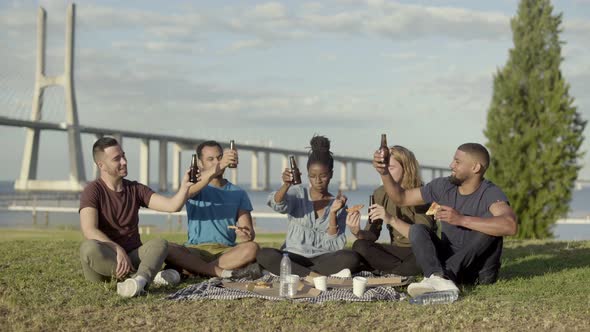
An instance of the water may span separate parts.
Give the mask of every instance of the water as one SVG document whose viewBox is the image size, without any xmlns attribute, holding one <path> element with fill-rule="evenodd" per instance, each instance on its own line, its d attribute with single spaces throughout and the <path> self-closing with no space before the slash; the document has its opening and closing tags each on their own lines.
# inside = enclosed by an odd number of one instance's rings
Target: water
<svg viewBox="0 0 590 332">
<path fill-rule="evenodd" d="M 435 304 L 445 304 L 452 303 L 458 299 L 458 292 L 454 290 L 450 290 L 448 291 L 432 292 L 423 294 L 412 298 L 409 300 L 410 304 L 424 305 Z"/>
<path fill-rule="evenodd" d="M 161 231 L 186 231 L 186 216 L 173 216 L 169 219 L 163 215 L 140 215 L 140 224 L 156 226 Z M 554 227 L 555 240 L 590 240 L 590 225 L 561 224 Z M 590 215 L 590 188 L 573 191 L 573 198 L 570 204 L 569 218 L 584 218 Z M 52 226 L 77 228 L 79 224 L 79 217 L 77 213 L 49 213 L 46 217 L 45 213 L 37 213 L 37 225 L 44 225 L 46 221 Z M 9 212 L 0 210 L 0 227 L 23 228 L 31 227 L 33 223 L 31 212 Z M 348 205 L 361 204 L 365 205 L 362 211 L 366 216 L 369 197 L 377 185 L 361 185 L 357 191 L 349 191 L 343 192 L 348 198 Z M 261 232 L 286 232 L 286 219 L 257 218 L 256 223 L 256 231 Z M 248 191 L 255 212 L 272 212 L 272 210 L 265 204 L 270 192 Z M 0 182 L 0 194 L 4 195 L 13 193 L 13 182 Z M 389 241 L 389 236 L 383 231 L 379 241 Z M 336 186 L 332 184 L 331 191 L 334 195 L 337 191 Z M 69 206 L 77 207 L 77 202 L 71 202 Z M 280 184 L 275 184 L 270 188 L 278 188 Z M 249 185 L 242 185 L 244 189 Z"/>
<path fill-rule="evenodd" d="M 289 279 L 291 275 L 291 262 L 289 257 L 287 253 L 284 253 L 280 263 L 280 284 L 279 295 L 282 297 L 288 297 L 292 296 L 293 290 L 293 285 Z"/>
</svg>

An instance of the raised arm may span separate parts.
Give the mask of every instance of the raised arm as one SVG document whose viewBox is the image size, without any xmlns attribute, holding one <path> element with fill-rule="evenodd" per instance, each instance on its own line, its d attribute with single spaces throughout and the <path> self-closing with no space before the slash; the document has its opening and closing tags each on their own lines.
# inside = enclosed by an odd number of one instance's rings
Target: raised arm
<svg viewBox="0 0 590 332">
<path fill-rule="evenodd" d="M 223 153 L 221 160 L 217 164 L 215 168 L 211 168 L 207 170 L 202 170 L 200 174 L 199 181 L 190 187 L 189 190 L 188 197 L 192 197 L 199 193 L 200 191 L 208 185 L 213 178 L 223 173 L 230 163 L 237 163 L 237 151 L 229 149 L 226 149 Z"/>
<path fill-rule="evenodd" d="M 376 151 L 373 157 L 373 166 L 380 175 L 385 190 L 391 202 L 398 206 L 413 206 L 420 205 L 425 203 L 419 188 L 415 188 L 407 190 L 403 189 L 399 183 L 394 180 L 384 162 L 383 157 L 379 151 Z"/>
<path fill-rule="evenodd" d="M 189 180 L 189 170 L 186 171 L 179 189 L 176 194 L 171 197 L 167 197 L 156 193 L 152 194 L 149 201 L 148 208 L 159 211 L 164 212 L 177 212 L 181 210 L 186 201 L 189 197 L 189 190 L 193 185 Z"/>
<path fill-rule="evenodd" d="M 275 192 L 274 199 L 275 203 L 281 203 L 285 198 L 287 192 L 291 186 L 293 181 L 293 175 L 290 169 L 286 168 L 282 174 L 282 180 L 283 184 L 282 185 L 276 193 Z"/>
<path fill-rule="evenodd" d="M 117 264 L 115 274 L 117 278 L 122 278 L 134 269 L 132 263 L 125 250 L 121 246 L 114 242 L 98 228 L 98 212 L 96 208 L 90 207 L 86 207 L 80 210 L 80 226 L 84 237 L 88 240 L 95 240 L 103 243 L 108 246 L 114 251 L 116 252 Z"/>
<path fill-rule="evenodd" d="M 290 169 L 285 169 L 282 175 L 282 181 L 283 183 L 279 189 L 269 195 L 267 201 L 267 205 L 275 211 L 282 214 L 287 214 L 293 206 L 289 203 L 288 192 L 291 186 L 292 186 L 293 176 Z"/>
<path fill-rule="evenodd" d="M 505 202 L 499 201 L 492 204 L 489 209 L 493 216 L 489 218 L 465 216 L 460 214 L 455 210 L 447 206 L 443 206 L 437 211 L 436 216 L 439 219 L 444 222 L 478 231 L 493 236 L 511 236 L 516 234 L 518 230 L 517 218 L 511 207 Z"/>
<path fill-rule="evenodd" d="M 194 184 L 189 188 L 188 192 L 188 196 L 189 198 L 194 196 L 199 193 L 202 189 L 206 187 L 214 176 L 216 172 L 216 170 L 215 169 L 211 169 L 206 171 L 201 171 L 198 176 L 199 181 Z"/>
</svg>

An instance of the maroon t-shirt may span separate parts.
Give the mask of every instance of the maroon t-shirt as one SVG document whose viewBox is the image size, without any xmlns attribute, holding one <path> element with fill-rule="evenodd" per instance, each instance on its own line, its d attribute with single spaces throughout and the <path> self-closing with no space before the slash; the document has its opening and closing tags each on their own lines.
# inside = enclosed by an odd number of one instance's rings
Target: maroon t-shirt
<svg viewBox="0 0 590 332">
<path fill-rule="evenodd" d="M 139 220 L 138 213 L 140 207 L 147 207 L 150 199 L 154 191 L 148 187 L 135 181 L 129 181 L 123 178 L 123 190 L 120 192 L 116 192 L 108 188 L 108 187 L 101 178 L 89 183 L 85 188 L 80 197 L 80 210 L 87 207 L 91 207 L 97 209 L 98 213 L 98 229 L 113 241 L 118 244 L 128 252 L 133 250 L 141 246 L 141 242 L 138 230 L 138 224 Z"/>
</svg>

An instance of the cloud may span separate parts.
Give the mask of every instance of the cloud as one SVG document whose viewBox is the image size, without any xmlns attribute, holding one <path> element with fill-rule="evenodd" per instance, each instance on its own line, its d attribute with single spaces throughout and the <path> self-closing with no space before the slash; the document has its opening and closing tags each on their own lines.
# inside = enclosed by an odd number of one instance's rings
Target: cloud
<svg viewBox="0 0 590 332">
<path fill-rule="evenodd" d="M 387 59 L 395 60 L 399 60 L 411 62 L 420 63 L 420 65 L 423 65 L 424 61 L 433 61 L 439 58 L 439 56 L 419 53 L 414 51 L 410 52 L 399 52 L 381 53 L 380 56 Z"/>
<path fill-rule="evenodd" d="M 441 37 L 462 40 L 504 40 L 510 38 L 509 16 L 503 13 L 444 6 L 429 6 L 408 4 L 392 1 L 367 0 L 340 7 L 336 1 L 330 6 L 312 2 L 291 8 L 277 2 L 270 2 L 248 6 L 230 6 L 215 10 L 186 9 L 181 11 L 163 13 L 134 8 L 116 8 L 93 4 L 82 4 L 77 6 L 78 21 L 82 29 L 131 30 L 143 29 L 146 33 L 141 37 L 147 42 L 183 42 L 201 40 L 208 37 L 211 32 L 229 33 L 241 36 L 243 41 L 257 41 L 257 45 L 270 45 L 288 40 L 316 37 L 325 34 L 371 35 L 397 40 L 413 40 L 430 37 Z M 31 8 L 17 8 L 0 14 L 0 24 L 10 32 L 22 28 L 31 28 L 35 23 L 35 15 Z M 579 19 L 564 21 L 565 32 L 578 37 L 590 36 L 590 23 Z M 63 18 L 56 9 L 48 17 L 54 22 L 63 22 Z M 240 42 L 223 47 L 235 50 L 251 48 Z M 65 6 L 59 2 L 49 2 L 52 8 L 65 10 Z"/>
<path fill-rule="evenodd" d="M 272 20 L 281 19 L 286 17 L 286 8 L 281 4 L 277 2 L 270 2 L 262 4 L 256 5 L 247 15 L 257 19 L 267 19 Z"/>
<path fill-rule="evenodd" d="M 0 25 L 4 31 L 11 32 L 20 32 L 26 29 L 28 30 L 32 29 L 36 26 L 37 18 L 37 8 L 30 6 L 31 7 L 26 7 L 22 7 L 12 8 L 8 10 L 6 9 L 0 12 Z M 57 18 L 52 19 L 51 15 L 48 18 L 48 23 L 54 22 L 58 22 Z M 63 15 L 60 20 L 63 22 Z"/>
<path fill-rule="evenodd" d="M 333 15 L 325 14 L 314 14 L 304 15 L 302 18 L 302 25 L 311 30 L 326 32 L 353 33 L 362 33 L 365 25 L 369 22 L 366 21 L 366 13 L 360 12 L 341 12 Z"/>
<path fill-rule="evenodd" d="M 578 39 L 583 41 L 587 43 L 590 42 L 590 22 L 585 20 L 575 19 L 568 20 L 564 20 L 563 25 L 564 34 L 561 36 L 563 40 L 565 36 L 568 40 L 571 39 Z"/>
<path fill-rule="evenodd" d="M 77 13 L 83 25 L 90 26 L 101 29 L 111 29 L 134 28 L 166 25 L 172 23 L 182 16 L 175 16 L 137 9 L 108 7 L 93 5 L 87 5 L 85 6 L 78 6 Z"/>
<path fill-rule="evenodd" d="M 374 18 L 368 22 L 368 29 L 373 32 L 394 38 L 410 39 L 428 36 L 439 36 L 467 40 L 475 39 L 492 40 L 507 38 L 506 34 L 509 30 L 509 17 L 503 13 L 478 11 L 461 8 L 408 5 L 395 2 L 373 1 L 366 1 Z"/>
<path fill-rule="evenodd" d="M 270 2 L 248 6 L 230 6 L 215 10 L 185 9 L 181 11 L 164 13 L 134 8 L 117 8 L 87 3 L 77 6 L 77 23 L 83 32 L 105 35 L 105 39 L 109 38 L 124 39 L 125 34 L 116 35 L 108 34 L 109 31 L 138 31 L 147 47 L 157 51 L 176 44 L 213 38 L 213 33 L 230 33 L 240 38 L 222 49 L 238 50 L 305 38 L 314 38 L 324 34 L 370 35 L 399 40 L 412 40 L 433 36 L 467 40 L 476 39 L 495 40 L 509 37 L 509 17 L 501 13 L 477 11 L 459 8 L 423 6 L 381 1 L 366 1 L 343 7 L 336 2 L 330 7 L 317 3 L 307 3 L 295 8 L 288 8 L 279 2 Z M 0 14 L 0 24 L 10 32 L 34 28 L 35 16 L 31 8 L 19 8 Z M 48 3 L 53 10 L 49 14 L 50 22 L 63 24 L 63 16 L 58 13 L 65 11 L 65 5 L 58 1 Z M 587 22 L 580 21 L 571 24 L 571 31 L 585 31 L 589 30 Z"/>
<path fill-rule="evenodd" d="M 258 48 L 262 47 L 266 45 L 265 41 L 264 41 L 260 39 L 252 39 L 250 40 L 240 40 L 235 42 L 231 44 L 227 51 L 232 52 L 240 51 L 241 50 L 245 49 Z"/>
<path fill-rule="evenodd" d="M 173 42 L 160 42 L 152 41 L 145 43 L 145 49 L 150 51 L 165 52 L 170 52 L 174 53 L 179 52 L 190 52 L 194 50 L 193 45 L 185 43 Z"/>
</svg>

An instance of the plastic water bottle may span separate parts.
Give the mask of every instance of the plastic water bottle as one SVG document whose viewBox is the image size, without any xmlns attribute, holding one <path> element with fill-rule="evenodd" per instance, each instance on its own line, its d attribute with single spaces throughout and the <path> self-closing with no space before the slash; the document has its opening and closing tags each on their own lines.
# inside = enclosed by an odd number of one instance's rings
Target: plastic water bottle
<svg viewBox="0 0 590 332">
<path fill-rule="evenodd" d="M 425 293 L 421 295 L 412 298 L 408 301 L 412 304 L 422 305 L 435 304 L 446 304 L 451 303 L 457 300 L 459 295 L 457 291 L 453 290 L 449 290 L 447 291 L 433 292 Z"/>
<path fill-rule="evenodd" d="M 291 262 L 288 253 L 283 253 L 283 257 L 280 264 L 280 284 L 279 295 L 282 297 L 289 297 L 290 293 L 291 284 L 288 279 L 288 276 L 291 275 Z"/>
</svg>

